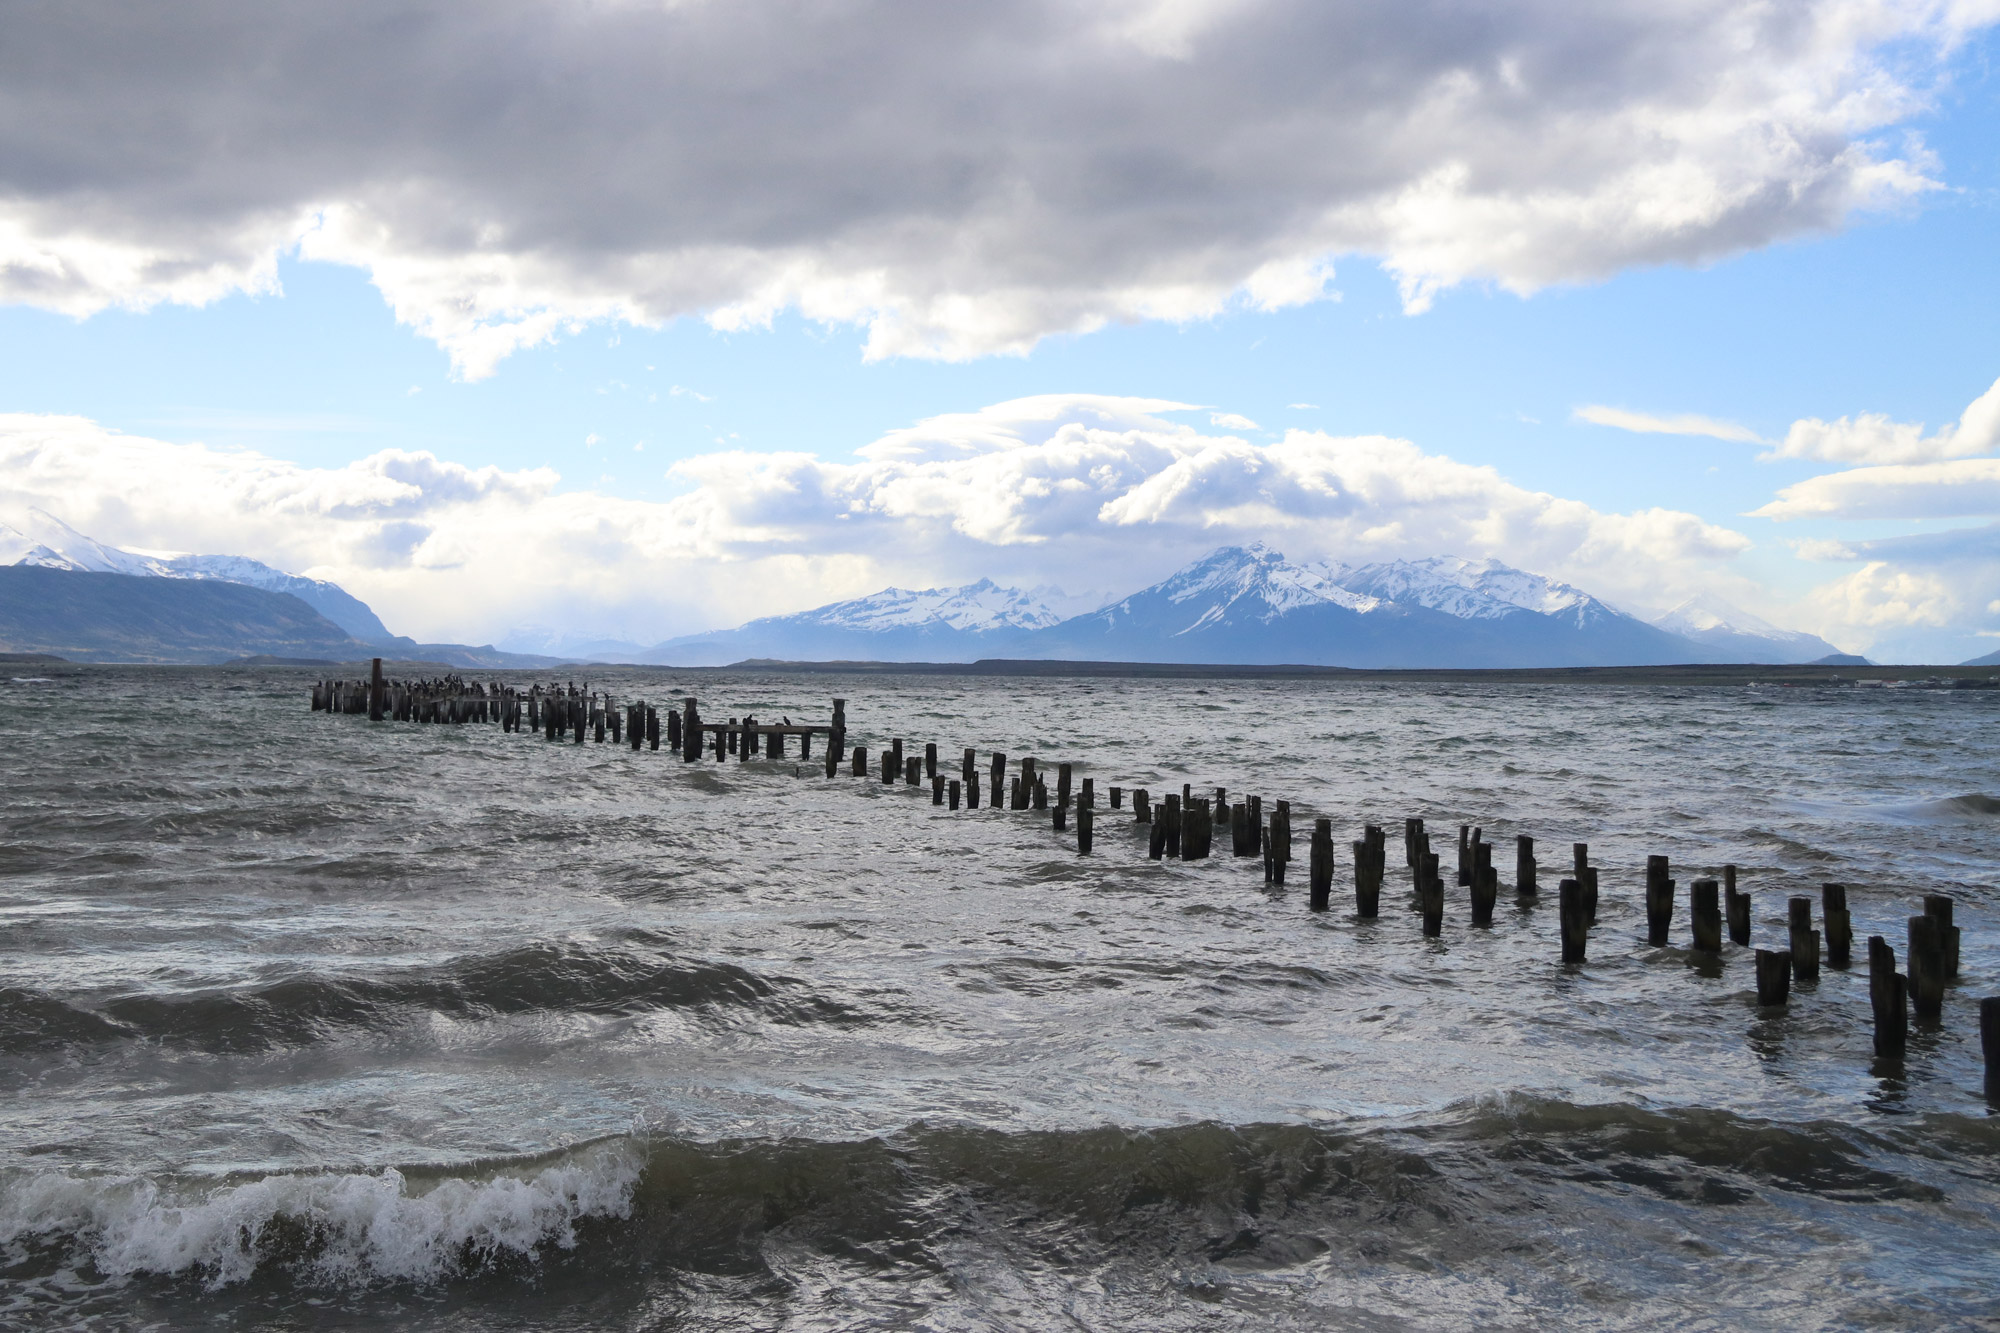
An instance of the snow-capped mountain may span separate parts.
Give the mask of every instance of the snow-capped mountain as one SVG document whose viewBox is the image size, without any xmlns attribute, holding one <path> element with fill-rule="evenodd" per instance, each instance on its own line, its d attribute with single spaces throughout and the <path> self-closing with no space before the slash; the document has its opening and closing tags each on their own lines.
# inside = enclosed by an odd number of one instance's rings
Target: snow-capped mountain
<svg viewBox="0 0 2000 1333">
<path fill-rule="evenodd" d="M 1685 602 L 1652 622 L 1656 627 L 1706 646 L 1718 661 L 1765 663 L 1802 663 L 1840 655 L 1840 650 L 1817 636 L 1778 627 L 1714 595 L 1704 593 Z"/>
<path fill-rule="evenodd" d="M 1694 646 L 1613 609 L 1575 588 L 1494 562 L 1447 557 L 1355 567 L 1293 563 L 1263 544 L 1219 548 L 1162 581 L 1105 608 L 1034 635 L 1027 647 L 1031 656 L 1079 659 L 1380 667 L 1485 667 L 1598 665 L 1695 661 Z"/>
<path fill-rule="evenodd" d="M 1331 563 L 1323 566 L 1329 578 L 1348 588 L 1383 600 L 1432 609 L 1463 619 L 1497 619 L 1522 610 L 1549 616 L 1568 616 L 1579 621 L 1618 613 L 1574 586 L 1516 569 L 1491 559 L 1475 560 L 1453 556 L 1439 556 L 1413 561 L 1395 561 L 1352 567 Z"/>
<path fill-rule="evenodd" d="M 780 658 L 791 660 L 961 661 L 1010 653 L 1027 634 L 1058 624 L 1062 618 L 1045 600 L 1045 594 L 1062 595 L 1055 589 L 1022 592 L 985 579 L 964 586 L 915 590 L 895 588 L 789 615 L 756 619 L 735 629 L 669 639 L 646 652 L 639 661 L 683 665 L 721 665 L 752 658 Z"/>
<path fill-rule="evenodd" d="M 0 565 L 26 565 L 75 571 L 230 582 L 295 596 L 357 639 L 369 643 L 386 643 L 395 638 L 368 606 L 332 582 L 294 575 L 243 556 L 187 554 L 112 547 L 73 529 L 46 511 L 30 508 L 18 528 L 0 522 Z"/>
<path fill-rule="evenodd" d="M 1147 588 L 1080 615 L 1058 618 L 1044 598 L 983 582 L 964 587 L 913 591 L 894 589 L 788 616 L 760 619 L 733 630 L 668 640 L 640 660 L 681 665 L 721 665 L 753 658 L 792 660 L 961 661 L 982 657 L 1236 664 L 1299 664 L 1365 667 L 1526 667 L 1669 663 L 1705 660 L 1710 650 L 1616 610 L 1580 589 L 1493 561 L 1443 557 L 1357 567 L 1293 562 L 1266 545 L 1220 547 Z"/>
</svg>

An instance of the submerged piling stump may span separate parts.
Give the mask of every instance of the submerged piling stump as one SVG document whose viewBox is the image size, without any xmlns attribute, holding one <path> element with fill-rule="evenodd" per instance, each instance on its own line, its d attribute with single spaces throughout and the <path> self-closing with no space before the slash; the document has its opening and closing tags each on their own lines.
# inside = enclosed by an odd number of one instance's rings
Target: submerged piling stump
<svg viewBox="0 0 2000 1333">
<path fill-rule="evenodd" d="M 1755 970 L 1759 1005 L 1768 1007 L 1784 1005 L 1787 1001 L 1791 981 L 1792 961 L 1789 952 L 1758 949 L 1755 954 Z"/>
<path fill-rule="evenodd" d="M 1723 928 L 1718 881 L 1711 879 L 1696 879 L 1690 885 L 1690 919 L 1693 950 L 1719 955 L 1722 945 Z"/>
<path fill-rule="evenodd" d="M 1564 878 L 1559 883 L 1559 921 L 1561 945 L 1561 961 L 1566 964 L 1577 964 L 1585 962 L 1588 924 L 1582 883 L 1574 878 Z"/>
</svg>

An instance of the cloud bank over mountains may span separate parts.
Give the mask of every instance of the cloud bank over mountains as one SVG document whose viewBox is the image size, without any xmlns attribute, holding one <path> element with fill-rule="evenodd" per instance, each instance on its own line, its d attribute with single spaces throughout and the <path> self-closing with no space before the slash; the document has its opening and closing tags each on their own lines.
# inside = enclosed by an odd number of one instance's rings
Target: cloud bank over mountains
<svg viewBox="0 0 2000 1333">
<path fill-rule="evenodd" d="M 783 310 L 868 329 L 868 355 L 959 358 L 1026 349 L 1042 338 L 1123 320 L 1200 318 L 1238 302 L 1270 309 L 1325 297 L 1340 256 L 1368 256 L 1395 275 L 1413 312 L 1455 283 L 1490 282 L 1519 293 L 1648 264 L 1701 262 L 1841 223 L 1857 209 L 1893 206 L 1934 187 L 1923 145 L 1888 133 L 1925 106 L 1951 49 L 2000 15 L 1996 0 L 1681 0 L 1585 5 L 1539 0 L 1472 6 L 1440 0 L 1007 0 L 947 7 L 910 0 L 707 0 L 278 6 L 231 0 L 152 8 L 81 1 L 17 8 L 0 49 L 0 298 L 78 313 L 271 289 L 284 252 L 362 267 L 401 319 L 445 347 L 463 377 L 487 376 L 508 353 L 596 319 L 654 323 L 695 314 L 726 330 L 757 326 Z"/>
<path fill-rule="evenodd" d="M 930 419 L 886 435 L 839 462 L 799 453 L 712 452 L 673 468 L 684 493 L 659 503 L 562 488 L 554 472 L 470 468 L 422 454 L 387 450 L 336 469 L 310 468 L 262 455 L 128 436 L 76 417 L 0 416 L 0 513 L 38 507 L 121 546 L 238 552 L 350 588 L 395 625 L 421 626 L 428 636 L 481 642 L 522 623 L 568 626 L 647 641 L 898 586 L 932 586 L 989 576 L 1008 584 L 1111 592 L 1145 584 L 1222 543 L 1273 540 L 1305 559 L 1377 560 L 1462 552 L 1581 581 L 1610 598 L 1657 610 L 1716 581 L 1749 542 L 1741 534 L 1674 510 L 1605 513 L 1393 438 L 1299 431 L 1259 444 L 1207 424 L 1207 411 L 1158 400 L 1052 394 Z"/>
</svg>

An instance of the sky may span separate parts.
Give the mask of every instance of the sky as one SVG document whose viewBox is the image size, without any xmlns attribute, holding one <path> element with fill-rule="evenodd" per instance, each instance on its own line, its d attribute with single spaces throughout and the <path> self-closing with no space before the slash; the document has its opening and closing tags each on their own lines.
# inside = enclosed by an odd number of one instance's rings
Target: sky
<svg viewBox="0 0 2000 1333">
<path fill-rule="evenodd" d="M 405 635 L 535 649 L 606 636 L 643 643 L 878 590 L 971 582 L 1060 587 L 1077 609 L 1150 583 L 1216 545 L 1260 539 L 1300 560 L 1484 556 L 1566 580 L 1646 617 L 1704 593 L 1880 660 L 1954 662 L 2000 647 L 2000 2 L 1293 3 L 1289 0 L 998 0 L 983 6 L 704 0 L 304 7 L 219 3 L 135 9 L 83 2 L 16 12 L 0 65 L 0 523 L 38 507 L 101 540 L 144 549 L 243 554 L 346 586 Z"/>
</svg>

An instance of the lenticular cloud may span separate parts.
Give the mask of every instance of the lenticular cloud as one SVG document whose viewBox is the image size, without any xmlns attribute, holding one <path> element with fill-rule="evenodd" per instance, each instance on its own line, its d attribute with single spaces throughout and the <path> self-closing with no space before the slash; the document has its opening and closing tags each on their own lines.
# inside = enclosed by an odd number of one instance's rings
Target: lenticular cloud
<svg viewBox="0 0 2000 1333">
<path fill-rule="evenodd" d="M 870 356 L 966 357 L 1026 349 L 1046 335 L 1122 320 L 1199 318 L 1237 301 L 1271 309 L 1324 296 L 1338 255 L 1367 255 L 1387 265 L 1414 311 L 1450 284 L 1485 279 L 1522 292 L 1643 264 L 1698 261 L 1841 222 L 1850 212 L 1931 188 L 1921 150 L 1885 148 L 1870 136 L 1919 110 L 1956 42 L 1996 17 L 1994 0 L 1691 0 L 1591 4 L 1530 0 L 1472 6 L 1440 0 L 1008 0 L 948 6 L 898 0 L 566 4 L 550 0 L 279 6 L 238 1 L 138 8 L 84 0 L 13 12 L 0 56 L 0 297 L 78 313 L 271 288 L 284 251 L 365 268 L 401 319 L 439 341 L 465 376 L 484 376 L 512 351 L 600 318 L 652 322 L 698 314 L 727 329 L 757 326 L 782 309 L 867 328 Z"/>
</svg>

